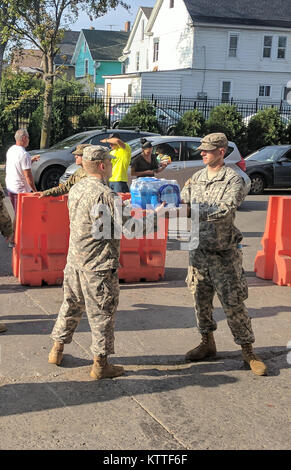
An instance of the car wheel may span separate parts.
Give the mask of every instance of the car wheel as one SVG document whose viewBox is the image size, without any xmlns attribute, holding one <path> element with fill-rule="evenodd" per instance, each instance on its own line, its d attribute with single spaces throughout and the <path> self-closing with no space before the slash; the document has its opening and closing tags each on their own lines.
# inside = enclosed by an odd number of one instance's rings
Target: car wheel
<svg viewBox="0 0 291 470">
<path fill-rule="evenodd" d="M 255 174 L 250 176 L 251 182 L 250 194 L 252 194 L 256 195 L 261 194 L 266 186 L 265 180 L 264 179 L 261 175 L 257 174 Z"/>
<path fill-rule="evenodd" d="M 61 166 L 54 166 L 47 168 L 43 173 L 41 177 L 40 187 L 42 191 L 59 185 L 59 179 L 63 174 L 65 172 L 66 168 Z"/>
</svg>

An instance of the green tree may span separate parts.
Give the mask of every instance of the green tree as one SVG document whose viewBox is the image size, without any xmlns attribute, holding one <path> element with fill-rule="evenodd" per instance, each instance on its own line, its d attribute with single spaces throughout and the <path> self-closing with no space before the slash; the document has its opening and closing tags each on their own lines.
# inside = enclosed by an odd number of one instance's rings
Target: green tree
<svg viewBox="0 0 291 470">
<path fill-rule="evenodd" d="M 82 113 L 79 118 L 78 127 L 80 131 L 84 130 L 87 128 L 99 126 L 106 126 L 107 122 L 107 121 L 104 110 L 104 106 L 102 102 L 100 102 L 91 106 Z"/>
<path fill-rule="evenodd" d="M 200 136 L 204 136 L 206 131 L 205 119 L 202 113 L 199 110 L 195 109 L 187 111 L 183 114 L 182 119 L 178 123 L 176 127 L 176 134 L 179 135 L 192 136 L 190 137 Z"/>
<path fill-rule="evenodd" d="M 226 104 L 222 104 L 217 106 L 211 110 L 209 118 L 206 123 L 208 133 L 217 132 L 223 132 L 227 137 L 229 141 L 235 142 L 241 152 L 245 154 L 247 150 L 247 132 L 246 127 L 243 122 L 241 114 L 237 110 L 235 105 Z"/>
<path fill-rule="evenodd" d="M 53 100 L 52 114 L 51 139 L 51 145 L 52 145 L 68 137 L 74 133 L 74 129 L 70 118 L 69 111 L 64 105 L 64 101 L 61 99 L 59 99 L 55 96 Z M 43 103 L 40 103 L 35 111 L 31 114 L 28 130 L 30 137 L 30 149 L 36 149 L 40 147 L 41 132 L 41 128 L 43 117 Z"/>
<path fill-rule="evenodd" d="M 276 108 L 269 107 L 259 111 L 256 115 L 251 118 L 248 125 L 248 143 L 249 151 L 254 151 L 261 147 L 268 145 L 273 145 L 285 143 L 288 134 L 286 133 L 285 126 L 281 120 L 279 110 Z"/>
<path fill-rule="evenodd" d="M 69 29 L 70 25 L 75 22 L 78 17 L 80 11 L 87 13 L 90 19 L 97 18 L 106 14 L 109 9 L 114 9 L 120 5 L 128 9 L 128 5 L 121 0 L 34 0 L 3 0 L 4 4 L 7 9 L 7 20 L 3 22 L 3 36 L 6 40 L 12 32 L 25 40 L 27 40 L 42 52 L 43 56 L 43 78 L 45 87 L 44 92 L 44 103 L 41 139 L 40 148 L 46 148 L 49 146 L 51 126 L 52 124 L 52 111 L 53 93 L 55 72 L 54 67 L 54 59 L 59 51 L 59 45 L 62 39 L 65 28 Z M 13 24 L 7 21 L 14 15 L 18 20 Z"/>
<path fill-rule="evenodd" d="M 119 127 L 137 127 L 143 131 L 154 132 L 160 132 L 155 108 L 149 101 L 145 100 L 141 100 L 140 102 L 130 107 L 127 113 L 120 122 Z"/>
<path fill-rule="evenodd" d="M 9 0 L 5 1 L 7 2 L 1 2 L 0 15 L 0 82 L 1 84 L 2 77 L 3 65 L 4 55 L 9 41 L 14 40 L 15 40 L 15 36 L 13 32 L 12 31 L 4 33 L 4 29 L 5 25 L 11 25 L 15 23 L 15 16 L 13 13 L 10 17 L 8 11 Z"/>
<path fill-rule="evenodd" d="M 1 91 L 10 95 L 15 96 L 19 95 L 23 92 L 27 91 L 31 89 L 38 89 L 41 94 L 44 90 L 44 85 L 42 79 L 38 78 L 34 75 L 30 73 L 19 71 L 15 73 L 8 67 L 3 73 L 1 87 Z"/>
</svg>

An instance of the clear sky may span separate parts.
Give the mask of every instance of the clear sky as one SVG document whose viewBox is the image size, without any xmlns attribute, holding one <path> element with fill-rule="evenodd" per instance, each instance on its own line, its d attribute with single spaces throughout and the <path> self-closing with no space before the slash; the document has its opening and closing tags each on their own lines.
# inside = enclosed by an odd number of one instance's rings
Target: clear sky
<svg viewBox="0 0 291 470">
<path fill-rule="evenodd" d="M 79 18 L 77 22 L 71 25 L 71 30 L 76 31 L 83 29 L 89 29 L 92 25 L 95 29 L 118 30 L 124 30 L 125 22 L 130 21 L 132 26 L 136 16 L 139 6 L 148 7 L 153 7 L 157 1 L 153 0 L 125 0 L 125 2 L 131 6 L 131 10 L 128 11 L 121 7 L 119 7 L 115 10 L 111 10 L 110 12 L 103 16 L 92 22 L 90 20 L 88 16 L 84 13 L 80 13 Z"/>
</svg>

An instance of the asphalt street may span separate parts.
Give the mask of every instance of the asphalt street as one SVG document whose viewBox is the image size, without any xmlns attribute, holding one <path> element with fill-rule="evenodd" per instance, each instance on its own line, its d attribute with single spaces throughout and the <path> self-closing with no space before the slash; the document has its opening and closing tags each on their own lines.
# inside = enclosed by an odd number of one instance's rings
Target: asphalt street
<svg viewBox="0 0 291 470">
<path fill-rule="evenodd" d="M 86 317 L 82 319 L 72 343 L 66 346 L 62 367 L 47 364 L 47 356 L 52 343 L 49 337 L 62 300 L 62 287 L 44 287 L 36 288 L 21 286 L 11 273 L 10 260 L 11 253 L 2 236 L 0 240 L 0 321 L 7 323 L 8 331 L 0 336 L 0 449 L 39 449 L 150 450 L 161 449 L 175 451 L 229 449 L 290 449 L 291 317 L 291 287 L 280 287 L 269 281 L 256 278 L 253 271 L 255 254 L 261 248 L 260 241 L 264 231 L 269 194 L 290 194 L 270 191 L 261 196 L 248 196 L 237 214 L 236 224 L 243 233 L 244 266 L 249 284 L 249 297 L 246 303 L 251 317 L 256 338 L 255 349 L 268 366 L 268 377 L 256 377 L 242 361 L 240 347 L 234 343 L 223 312 L 217 298 L 214 303 L 218 328 L 215 334 L 218 352 L 217 359 L 188 364 L 184 362 L 184 354 L 200 341 L 193 313 L 192 298 L 185 284 L 188 252 L 179 250 L 176 240 L 168 240 L 165 279 L 157 283 L 121 284 L 120 301 L 116 324 L 116 352 L 111 361 L 126 368 L 125 376 L 111 380 L 93 381 L 89 376 L 91 361 L 90 344 L 91 340 L 90 329 Z"/>
</svg>

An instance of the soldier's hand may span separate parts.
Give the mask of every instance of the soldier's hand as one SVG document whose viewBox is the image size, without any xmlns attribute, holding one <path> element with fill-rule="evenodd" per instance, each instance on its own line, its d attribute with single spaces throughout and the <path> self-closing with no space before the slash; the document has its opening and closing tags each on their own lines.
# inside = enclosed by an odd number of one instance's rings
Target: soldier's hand
<svg viewBox="0 0 291 470">
<path fill-rule="evenodd" d="M 42 192 L 38 192 L 37 195 L 38 193 L 38 197 L 39 199 L 45 197 L 44 193 Z"/>
<path fill-rule="evenodd" d="M 14 239 L 14 232 L 13 234 L 6 238 L 6 242 L 7 242 L 9 247 L 12 248 L 15 246 Z"/>
<path fill-rule="evenodd" d="M 39 160 L 40 158 L 40 154 L 38 154 L 31 157 L 31 162 L 34 162 Z"/>
<path fill-rule="evenodd" d="M 164 208 L 166 204 L 166 203 L 164 200 L 160 205 L 155 208 L 155 212 L 157 213 L 161 212 Z"/>
</svg>

